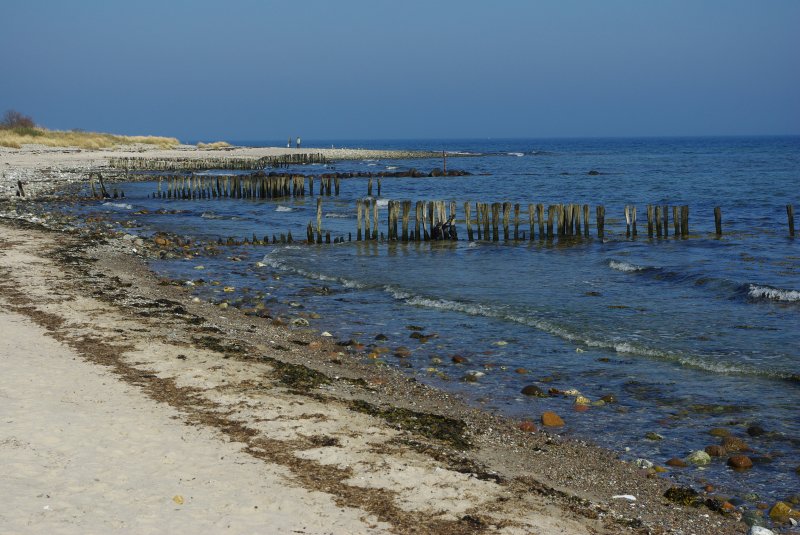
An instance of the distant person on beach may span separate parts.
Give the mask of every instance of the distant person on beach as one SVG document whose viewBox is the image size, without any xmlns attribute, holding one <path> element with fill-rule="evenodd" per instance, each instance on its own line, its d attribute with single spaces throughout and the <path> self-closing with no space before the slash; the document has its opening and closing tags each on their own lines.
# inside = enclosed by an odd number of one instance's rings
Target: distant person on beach
<svg viewBox="0 0 800 535">
<path fill-rule="evenodd" d="M 288 139 L 287 144 L 287 148 L 291 148 L 291 136 L 289 136 Z"/>
<path fill-rule="evenodd" d="M 298 136 L 296 140 L 296 148 L 299 149 L 301 145 L 301 138 Z"/>
</svg>

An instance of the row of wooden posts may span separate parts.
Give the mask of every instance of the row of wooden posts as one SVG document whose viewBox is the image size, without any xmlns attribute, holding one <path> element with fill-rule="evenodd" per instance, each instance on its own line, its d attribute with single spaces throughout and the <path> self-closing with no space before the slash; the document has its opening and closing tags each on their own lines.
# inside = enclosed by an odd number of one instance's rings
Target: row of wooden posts
<svg viewBox="0 0 800 535">
<path fill-rule="evenodd" d="M 527 204 L 527 221 L 525 221 L 522 205 L 509 203 L 475 203 L 473 216 L 473 205 L 466 201 L 463 206 L 468 241 L 478 240 L 499 241 L 502 233 L 502 240 L 547 239 L 584 236 L 590 236 L 590 206 L 586 204 L 557 204 L 553 205 Z M 452 221 L 455 226 L 456 203 L 439 201 L 388 201 L 387 234 L 389 240 L 408 241 L 425 241 L 433 239 L 457 239 L 456 232 L 435 232 Z M 689 235 L 689 206 L 646 205 L 646 229 L 648 237 L 668 238 L 671 226 L 673 236 L 685 238 Z M 378 239 L 379 211 L 376 199 L 366 198 L 356 200 L 356 240 Z M 625 205 L 626 237 L 638 237 L 637 212 L 635 205 Z M 597 237 L 604 238 L 606 210 L 602 204 L 595 207 L 595 225 Z M 322 199 L 317 199 L 316 230 L 318 242 L 322 232 Z M 715 234 L 722 236 L 722 213 L 720 207 L 714 207 Z M 786 205 L 789 235 L 794 237 L 794 210 L 792 205 Z M 411 226 L 412 204 L 414 213 L 413 230 Z M 309 223 L 309 234 L 314 226 Z M 672 212 L 672 226 L 669 216 Z M 524 227 L 527 223 L 527 236 Z M 398 233 L 398 221 L 401 229 Z"/>
<path fill-rule="evenodd" d="M 168 199 L 203 199 L 224 198 L 247 199 L 271 199 L 283 197 L 301 197 L 306 195 L 306 178 L 308 182 L 308 193 L 314 195 L 315 176 L 291 175 L 267 176 L 243 175 L 227 175 L 223 176 L 205 175 L 178 175 L 159 178 L 157 189 L 153 194 L 153 198 Z M 319 177 L 320 195 L 339 195 L 341 180 L 337 177 Z"/>
<path fill-rule="evenodd" d="M 258 170 L 270 167 L 274 168 L 316 163 L 329 163 L 329 159 L 320 153 L 297 153 L 272 156 L 266 156 L 259 158 L 227 157 L 187 158 L 164 158 L 160 159 L 139 157 L 111 158 L 109 162 L 110 167 L 122 170 L 127 172 L 144 170 L 155 171 L 192 171 L 210 169 L 243 170 Z"/>
</svg>

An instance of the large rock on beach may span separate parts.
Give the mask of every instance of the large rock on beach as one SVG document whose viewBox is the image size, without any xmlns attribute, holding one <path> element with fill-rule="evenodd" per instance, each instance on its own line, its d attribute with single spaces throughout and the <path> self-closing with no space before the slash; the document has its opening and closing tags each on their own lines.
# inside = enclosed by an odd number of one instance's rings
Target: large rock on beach
<svg viewBox="0 0 800 535">
<path fill-rule="evenodd" d="M 769 512 L 769 516 L 772 520 L 782 522 L 786 521 L 790 517 L 792 510 L 790 506 L 784 502 L 778 500 Z"/>
<path fill-rule="evenodd" d="M 542 414 L 541 420 L 543 425 L 547 427 L 561 427 L 565 425 L 564 420 L 560 416 L 553 412 L 547 411 Z"/>
</svg>

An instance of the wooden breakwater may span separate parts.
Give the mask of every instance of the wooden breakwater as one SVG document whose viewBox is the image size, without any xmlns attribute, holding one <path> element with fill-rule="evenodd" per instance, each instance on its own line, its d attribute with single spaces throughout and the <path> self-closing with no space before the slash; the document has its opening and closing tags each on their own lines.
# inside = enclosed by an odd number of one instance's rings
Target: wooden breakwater
<svg viewBox="0 0 800 535">
<path fill-rule="evenodd" d="M 214 169 L 237 170 L 258 170 L 270 167 L 276 168 L 315 163 L 325 164 L 331 162 L 323 153 L 296 153 L 255 158 L 241 157 L 208 157 L 204 158 L 196 157 L 171 158 L 127 157 L 109 159 L 110 167 L 128 172 L 133 171 L 193 171 Z"/>
<path fill-rule="evenodd" d="M 309 195 L 314 195 L 315 177 L 302 175 L 285 175 L 269 174 L 262 174 L 245 175 L 172 175 L 159 177 L 157 187 L 151 196 L 161 199 L 190 199 L 195 200 L 223 198 L 244 199 L 271 199 L 287 197 L 304 197 L 307 191 Z M 319 195 L 340 195 L 340 179 L 334 176 L 319 177 Z"/>
</svg>

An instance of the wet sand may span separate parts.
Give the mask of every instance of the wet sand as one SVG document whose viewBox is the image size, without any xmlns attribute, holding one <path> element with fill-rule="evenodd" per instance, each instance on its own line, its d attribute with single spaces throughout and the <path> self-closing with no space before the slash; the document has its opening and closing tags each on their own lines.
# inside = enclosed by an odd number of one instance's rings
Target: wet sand
<svg viewBox="0 0 800 535">
<path fill-rule="evenodd" d="M 390 531 L 401 533 L 745 533 L 747 528 L 735 515 L 675 504 L 663 496 L 671 481 L 616 459 L 615 453 L 547 431 L 523 432 L 512 422 L 467 406 L 454 397 L 417 383 L 393 369 L 366 364 L 359 348 L 340 345 L 311 331 L 272 324 L 269 320 L 193 300 L 185 288 L 157 278 L 147 269 L 147 259 L 158 255 L 160 246 L 105 234 L 56 232 L 26 222 L 18 219 L 0 220 L 0 340 L 3 426 L 0 438 L 4 464 L 0 487 L 4 496 L 15 496 L 0 506 L 0 522 L 18 532 L 162 531 L 166 525 L 213 531 L 254 532 L 355 533 Z M 44 191 L 77 163 L 69 153 L 31 151 L 31 156 L 0 154 L 7 183 L 21 173 Z M 102 150 L 103 155 L 84 155 L 88 164 L 120 154 Z"/>
</svg>

